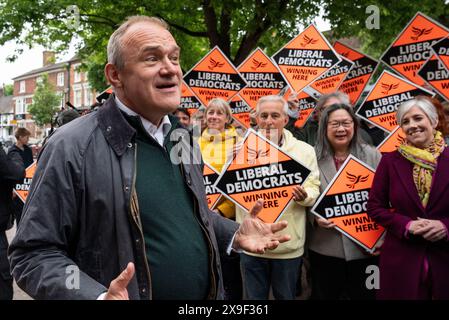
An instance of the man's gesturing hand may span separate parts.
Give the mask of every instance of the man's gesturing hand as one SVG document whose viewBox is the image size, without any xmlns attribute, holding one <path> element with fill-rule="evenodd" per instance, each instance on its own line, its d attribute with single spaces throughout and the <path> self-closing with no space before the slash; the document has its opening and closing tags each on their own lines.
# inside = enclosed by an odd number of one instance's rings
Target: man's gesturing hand
<svg viewBox="0 0 449 320">
<path fill-rule="evenodd" d="M 290 240 L 290 235 L 283 235 L 275 234 L 279 231 L 287 227 L 287 221 L 282 221 L 275 223 L 265 223 L 256 216 L 263 209 L 263 200 L 258 200 L 254 206 L 250 211 L 250 213 L 242 222 L 238 230 L 234 239 L 233 248 L 238 249 L 242 249 L 249 252 L 262 254 L 267 249 L 275 249 L 279 244 Z"/>
<path fill-rule="evenodd" d="M 128 294 L 127 287 L 135 272 L 134 264 L 130 262 L 127 266 L 125 270 L 116 278 L 112 281 L 106 294 L 103 300 L 129 300 Z"/>
</svg>

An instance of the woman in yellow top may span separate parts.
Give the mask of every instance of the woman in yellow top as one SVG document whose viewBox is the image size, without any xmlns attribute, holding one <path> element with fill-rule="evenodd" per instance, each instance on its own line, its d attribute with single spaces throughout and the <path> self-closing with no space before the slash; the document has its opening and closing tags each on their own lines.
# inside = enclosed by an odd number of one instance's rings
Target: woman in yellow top
<svg viewBox="0 0 449 320">
<path fill-rule="evenodd" d="M 205 111 L 206 127 L 198 141 L 204 161 L 213 167 L 220 173 L 224 166 L 232 157 L 233 151 L 240 139 L 234 127 L 230 125 L 232 121 L 231 110 L 229 104 L 225 101 L 216 97 L 210 101 Z M 238 254 L 234 256 L 221 256 L 223 279 L 226 300 L 241 300 L 243 295 L 242 280 L 240 270 L 240 262 Z M 235 219 L 235 205 L 229 200 L 222 198 L 221 202 L 216 206 L 215 211 L 230 219 Z"/>
<path fill-rule="evenodd" d="M 204 161 L 213 167 L 220 173 L 224 166 L 232 157 L 233 151 L 240 138 L 235 128 L 231 126 L 232 118 L 230 106 L 227 102 L 219 98 L 215 98 L 210 101 L 205 111 L 206 127 L 198 141 Z M 235 206 L 230 200 L 224 200 L 215 207 L 217 211 L 224 216 L 231 219 L 235 219 Z"/>
</svg>

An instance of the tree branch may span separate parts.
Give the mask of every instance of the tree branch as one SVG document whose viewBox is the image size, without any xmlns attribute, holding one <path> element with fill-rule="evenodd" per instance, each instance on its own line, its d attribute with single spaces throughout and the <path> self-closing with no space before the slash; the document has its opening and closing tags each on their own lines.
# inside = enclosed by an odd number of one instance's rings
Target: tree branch
<svg viewBox="0 0 449 320">
<path fill-rule="evenodd" d="M 90 22 L 106 24 L 106 25 L 110 25 L 112 27 L 117 27 L 118 25 L 118 23 L 117 23 L 111 19 L 109 19 L 109 18 L 97 15 L 84 13 L 81 13 L 80 16 L 85 17 L 94 18 L 98 18 L 104 20 L 104 21 L 89 20 Z"/>
<path fill-rule="evenodd" d="M 262 3 L 260 0 L 256 1 L 255 19 L 253 20 L 257 27 L 251 32 L 247 31 L 243 37 L 236 55 L 233 61 L 235 65 L 239 65 L 250 53 L 256 46 L 258 42 L 264 33 L 271 27 L 272 21 L 270 17 L 266 13 L 266 3 Z M 277 12 L 282 12 L 285 10 L 289 0 L 282 0 L 277 3 L 279 4 Z M 283 17 L 278 17 L 276 18 L 280 19 Z"/>
<path fill-rule="evenodd" d="M 203 7 L 205 22 L 206 23 L 208 38 L 209 36 L 210 46 L 213 47 L 219 45 L 220 39 L 217 29 L 217 18 L 215 14 L 215 12 L 210 0 L 204 0 L 202 5 Z"/>
<path fill-rule="evenodd" d="M 220 43 L 219 45 L 223 52 L 229 57 L 230 57 L 231 52 L 231 40 L 230 36 L 231 18 L 225 1 L 224 3 L 223 1 L 223 8 L 221 13 L 220 22 Z"/>
<path fill-rule="evenodd" d="M 194 37 L 208 37 L 208 33 L 203 31 L 193 31 L 183 26 L 177 24 L 163 17 L 162 15 L 158 14 L 156 16 L 164 20 L 170 26 L 182 32 Z"/>
</svg>

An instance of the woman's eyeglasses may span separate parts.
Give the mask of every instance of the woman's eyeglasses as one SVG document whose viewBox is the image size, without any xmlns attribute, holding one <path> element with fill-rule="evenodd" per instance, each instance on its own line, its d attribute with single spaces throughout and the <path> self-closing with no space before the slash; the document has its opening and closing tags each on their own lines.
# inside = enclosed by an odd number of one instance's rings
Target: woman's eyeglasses
<svg viewBox="0 0 449 320">
<path fill-rule="evenodd" d="M 336 129 L 340 127 L 341 126 L 345 127 L 343 128 L 348 128 L 352 126 L 353 125 L 353 121 L 351 120 L 346 120 L 344 121 L 334 121 L 328 122 L 328 126 L 334 129 Z"/>
</svg>

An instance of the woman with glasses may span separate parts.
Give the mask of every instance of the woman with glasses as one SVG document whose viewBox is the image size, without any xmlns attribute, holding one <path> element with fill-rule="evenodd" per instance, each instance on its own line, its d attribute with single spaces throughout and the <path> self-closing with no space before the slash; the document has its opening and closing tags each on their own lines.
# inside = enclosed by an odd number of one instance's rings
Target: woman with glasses
<svg viewBox="0 0 449 320">
<path fill-rule="evenodd" d="M 376 222 L 385 227 L 387 231 L 380 258 L 380 288 L 377 298 L 382 299 L 449 299 L 449 158 L 449 151 L 441 133 L 436 129 L 438 124 L 438 113 L 430 100 L 418 97 L 402 104 L 397 110 L 396 118 L 406 137 L 406 142 L 395 151 L 384 155 L 375 175 L 368 203 L 368 213 Z"/>
<path fill-rule="evenodd" d="M 334 300 L 341 299 L 374 299 L 375 295 L 373 290 L 368 290 L 365 285 L 367 275 L 366 270 L 367 266 L 377 264 L 377 257 L 370 254 L 364 249 L 353 241 L 334 229 L 335 224 L 328 220 L 310 215 L 311 225 L 309 236 L 309 254 L 311 267 L 312 285 L 312 299 L 330 299 Z M 321 192 L 326 188 L 346 159 L 351 154 L 375 169 L 382 155 L 373 147 L 365 143 L 360 138 L 359 123 L 351 106 L 344 104 L 333 104 L 322 111 L 318 128 L 317 143 L 315 147 L 320 172 Z"/>
</svg>

